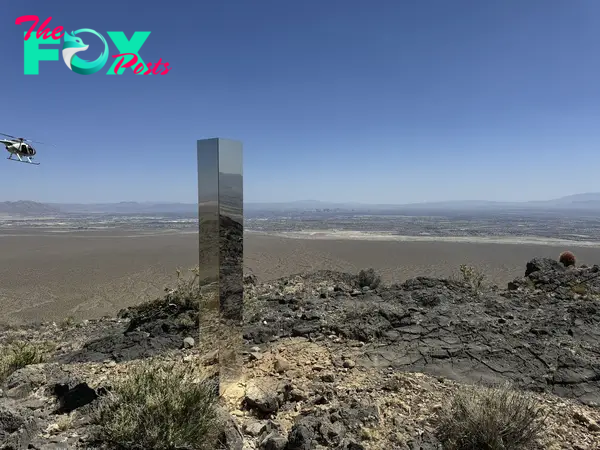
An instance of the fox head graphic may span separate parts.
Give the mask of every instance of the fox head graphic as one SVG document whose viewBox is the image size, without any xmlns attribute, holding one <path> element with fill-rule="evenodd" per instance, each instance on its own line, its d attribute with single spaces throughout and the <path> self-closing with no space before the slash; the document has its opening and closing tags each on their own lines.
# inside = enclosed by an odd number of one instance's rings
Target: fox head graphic
<svg viewBox="0 0 600 450">
<path fill-rule="evenodd" d="M 76 53 L 87 50 L 90 46 L 84 44 L 81 38 L 75 36 L 73 31 L 71 34 L 65 32 L 63 45 L 62 52 L 63 59 L 68 68 L 72 71 L 72 60 Z"/>
<path fill-rule="evenodd" d="M 83 75 L 88 75 L 98 71 L 107 63 L 109 50 L 108 45 L 105 39 L 102 35 L 91 29 L 80 29 L 70 33 L 65 33 L 62 49 L 62 54 L 64 62 L 71 71 Z M 102 42 L 104 49 L 96 60 L 92 61 L 83 60 L 75 54 L 86 50 L 90 47 L 83 43 L 82 39 L 76 35 L 80 33 L 89 33 L 98 37 Z"/>
</svg>

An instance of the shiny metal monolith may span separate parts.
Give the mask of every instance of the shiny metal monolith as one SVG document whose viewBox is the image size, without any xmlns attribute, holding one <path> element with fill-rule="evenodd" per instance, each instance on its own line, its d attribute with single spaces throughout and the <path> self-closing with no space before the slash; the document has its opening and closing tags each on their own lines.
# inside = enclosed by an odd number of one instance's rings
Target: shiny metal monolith
<svg viewBox="0 0 600 450">
<path fill-rule="evenodd" d="M 201 300 L 200 311 L 200 344 L 205 349 L 218 350 L 219 358 L 218 372 L 219 380 L 219 389 L 221 393 L 240 378 L 241 374 L 243 307 L 243 171 L 242 142 L 214 137 L 214 139 L 197 140 L 198 168 L 199 258 Z"/>
</svg>

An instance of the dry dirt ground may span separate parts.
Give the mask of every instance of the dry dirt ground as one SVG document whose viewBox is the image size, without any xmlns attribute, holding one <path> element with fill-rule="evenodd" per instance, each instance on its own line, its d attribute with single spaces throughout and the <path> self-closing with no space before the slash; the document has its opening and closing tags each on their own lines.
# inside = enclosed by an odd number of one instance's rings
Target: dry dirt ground
<svg viewBox="0 0 600 450">
<path fill-rule="evenodd" d="M 197 236 L 193 234 L 132 235 L 120 232 L 102 234 L 92 233 L 42 235 L 0 236 L 0 322 L 18 323 L 45 320 L 59 321 L 69 316 L 79 319 L 91 319 L 114 314 L 122 308 L 153 299 L 162 294 L 163 288 L 173 282 L 176 267 L 191 267 L 197 264 Z M 491 282 L 501 285 L 522 274 L 522 262 L 537 256 L 556 257 L 564 248 L 547 246 L 426 242 L 375 242 L 371 241 L 290 239 L 249 234 L 245 239 L 245 266 L 251 269 L 261 282 L 300 272 L 327 269 L 354 273 L 363 268 L 374 267 L 382 275 L 384 282 L 398 282 L 417 276 L 446 277 L 456 272 L 460 264 L 472 264 L 485 272 Z M 600 249 L 574 248 L 579 264 L 592 263 L 600 260 Z"/>
</svg>

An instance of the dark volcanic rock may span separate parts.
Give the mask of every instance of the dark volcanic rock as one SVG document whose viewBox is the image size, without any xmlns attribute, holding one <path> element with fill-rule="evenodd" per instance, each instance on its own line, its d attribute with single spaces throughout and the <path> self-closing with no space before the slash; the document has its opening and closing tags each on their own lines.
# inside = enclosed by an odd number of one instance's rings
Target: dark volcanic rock
<svg viewBox="0 0 600 450">
<path fill-rule="evenodd" d="M 54 386 L 53 393 L 57 398 L 59 405 L 56 411 L 57 414 L 61 414 L 68 413 L 76 409 L 91 403 L 99 397 L 96 391 L 88 386 L 87 383 L 83 382 L 71 387 L 70 388 L 69 383 L 59 383 Z"/>
<path fill-rule="evenodd" d="M 326 411 L 319 410 L 299 416 L 288 435 L 286 450 L 312 450 L 318 448 L 327 448 L 343 450 L 357 450 L 367 448 L 358 442 L 361 426 L 375 423 L 377 419 L 377 413 L 374 409 L 348 405 L 348 409 L 343 411 L 331 413 Z"/>
<path fill-rule="evenodd" d="M 318 442 L 317 441 L 315 430 L 318 426 L 313 418 L 305 419 L 301 422 L 293 426 L 288 436 L 288 442 L 285 450 L 310 450 L 314 449 Z"/>
<path fill-rule="evenodd" d="M 287 439 L 283 436 L 276 433 L 272 433 L 265 437 L 265 438 L 260 444 L 261 450 L 285 450 L 287 445 Z"/>
<path fill-rule="evenodd" d="M 85 345 L 83 349 L 60 357 L 58 361 L 64 363 L 89 362 L 100 362 L 109 359 L 119 362 L 149 357 L 159 354 L 166 350 L 179 348 L 183 339 L 188 333 L 183 332 L 177 333 L 173 333 L 166 331 L 159 331 L 158 335 L 152 335 L 146 332 L 139 332 L 135 331 L 129 333 L 108 335 L 89 342 Z"/>
<path fill-rule="evenodd" d="M 477 296 L 466 283 L 420 277 L 395 286 L 378 288 L 377 294 L 352 291 L 352 280 L 342 274 L 318 273 L 297 282 L 315 286 L 312 291 L 304 286 L 304 296 L 296 296 L 295 302 L 277 301 L 276 293 L 290 286 L 292 277 L 261 296 L 264 306 L 260 314 L 254 316 L 246 328 L 245 338 L 257 344 L 282 336 L 301 336 L 316 340 L 331 335 L 365 343 L 356 359 L 358 365 L 422 372 L 466 382 L 512 382 L 521 388 L 552 393 L 591 405 L 600 405 L 600 271 L 598 267 L 567 269 L 555 261 L 536 258 L 528 263 L 527 278 L 515 280 L 510 290 L 489 289 Z M 345 277 L 348 287 L 323 298 L 314 297 L 312 293 Z"/>
<path fill-rule="evenodd" d="M 194 302 L 186 299 L 180 299 L 178 290 L 168 290 L 164 298 L 120 311 L 118 316 L 122 319 L 128 319 L 129 323 L 119 330 L 114 330 L 86 343 L 81 350 L 61 356 L 57 361 L 65 363 L 100 361 L 111 359 L 118 362 L 149 357 L 156 355 L 167 350 L 179 349 L 184 338 L 198 333 L 199 321 L 198 308 L 194 306 Z"/>
<path fill-rule="evenodd" d="M 541 271 L 547 273 L 553 271 L 564 271 L 565 267 L 557 261 L 549 258 L 535 258 L 527 263 L 526 268 L 525 275 L 526 277 L 535 272 Z"/>
<path fill-rule="evenodd" d="M 243 450 L 243 436 L 238 426 L 228 412 L 220 408 L 218 410 L 219 418 L 223 426 L 219 434 L 218 441 L 223 448 L 230 450 Z"/>
<path fill-rule="evenodd" d="M 36 423 L 33 417 L 28 413 L 19 409 L 4 406 L 0 406 L 0 449 L 15 450 L 27 449 L 37 429 Z"/>
<path fill-rule="evenodd" d="M 59 364 L 54 363 L 52 364 L 42 364 L 30 365 L 13 372 L 4 382 L 4 386 L 5 390 L 4 395 L 9 398 L 17 400 L 26 398 L 40 388 L 44 387 L 53 386 L 58 383 L 68 383 L 77 384 L 80 380 L 71 377 Z"/>
</svg>

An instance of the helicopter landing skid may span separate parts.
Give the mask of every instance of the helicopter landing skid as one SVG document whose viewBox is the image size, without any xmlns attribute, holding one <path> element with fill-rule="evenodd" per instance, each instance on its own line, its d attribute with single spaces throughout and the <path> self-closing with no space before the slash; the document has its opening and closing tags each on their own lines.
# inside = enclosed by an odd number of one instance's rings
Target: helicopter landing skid
<svg viewBox="0 0 600 450">
<path fill-rule="evenodd" d="M 16 162 L 20 162 L 28 164 L 36 165 L 40 165 L 40 163 L 38 162 L 34 162 L 28 159 L 29 160 L 24 160 L 20 158 L 16 159 L 13 159 L 11 154 L 7 159 Z"/>
</svg>

